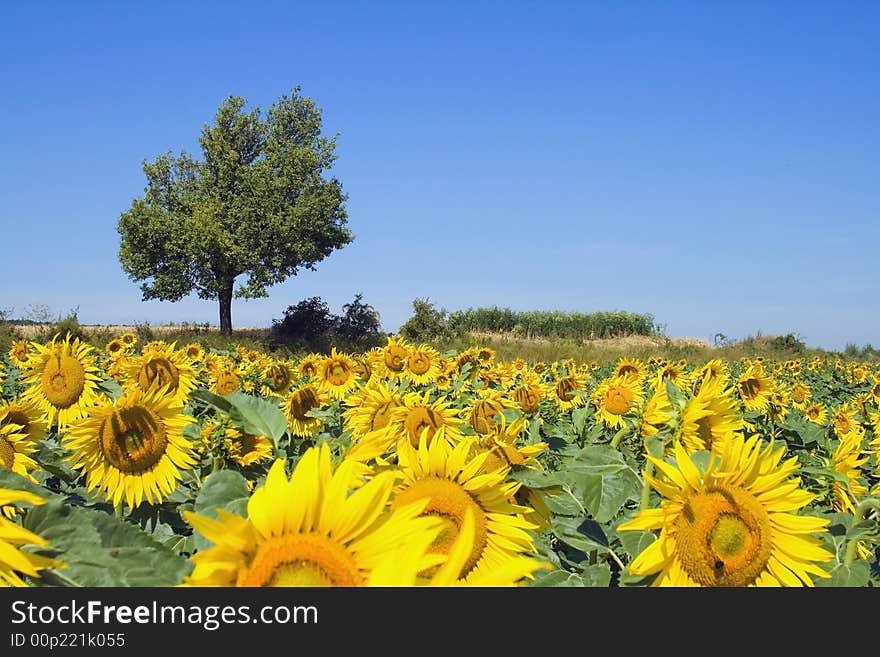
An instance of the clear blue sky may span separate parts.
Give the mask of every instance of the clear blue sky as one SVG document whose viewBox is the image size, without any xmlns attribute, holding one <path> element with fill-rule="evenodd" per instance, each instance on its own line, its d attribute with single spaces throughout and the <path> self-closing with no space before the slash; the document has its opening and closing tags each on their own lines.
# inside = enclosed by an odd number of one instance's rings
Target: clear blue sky
<svg viewBox="0 0 880 657">
<path fill-rule="evenodd" d="M 146 185 L 140 163 L 168 150 L 199 154 L 197 137 L 225 97 L 236 94 L 264 108 L 297 85 L 323 109 L 325 133 L 339 133 L 335 174 L 343 184 L 354 241 L 308 271 L 270 289 L 269 299 L 233 302 L 233 326 L 267 326 L 301 298 L 321 296 L 335 313 L 358 292 L 380 312 L 384 329 L 394 331 L 410 316 L 413 298 L 424 297 L 449 310 L 497 304 L 517 309 L 622 310 L 652 313 L 670 336 L 711 337 L 796 332 L 811 346 L 841 350 L 847 342 L 880 345 L 880 122 L 880 3 L 873 1 L 607 2 L 83 2 L 0 2 L 0 215 L 5 245 L 0 263 L 0 307 L 19 317 L 28 306 L 45 306 L 58 315 L 78 306 L 81 323 L 219 321 L 216 301 L 142 302 L 138 284 L 127 279 L 118 262 L 117 219 Z"/>
</svg>

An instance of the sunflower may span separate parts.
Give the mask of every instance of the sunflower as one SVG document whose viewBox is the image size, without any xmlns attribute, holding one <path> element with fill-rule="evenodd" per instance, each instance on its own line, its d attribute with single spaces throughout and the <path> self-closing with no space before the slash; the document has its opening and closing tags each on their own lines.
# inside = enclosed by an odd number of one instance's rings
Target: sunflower
<svg viewBox="0 0 880 657">
<path fill-rule="evenodd" d="M 36 355 L 29 341 L 25 339 L 21 339 L 13 342 L 8 351 L 8 355 L 13 365 L 22 370 L 27 367 L 32 356 Z"/>
<path fill-rule="evenodd" d="M 791 410 L 790 393 L 784 383 L 780 381 L 775 381 L 773 386 L 770 391 L 768 406 L 766 412 L 767 417 L 774 423 L 779 424 L 783 422 Z"/>
<path fill-rule="evenodd" d="M 123 332 L 119 337 L 120 341 L 128 348 L 133 348 L 136 344 L 138 339 L 136 334 L 132 332 Z"/>
<path fill-rule="evenodd" d="M 880 405 L 880 378 L 875 378 L 870 390 L 870 394 L 873 399 L 874 405 Z"/>
<path fill-rule="evenodd" d="M 182 407 L 174 403 L 174 396 L 154 384 L 147 392 L 134 387 L 112 404 L 92 409 L 89 417 L 72 426 L 63 438 L 63 446 L 72 451 L 71 459 L 72 467 L 84 472 L 88 490 L 98 489 L 117 507 L 124 501 L 132 509 L 145 501 L 159 503 L 168 497 L 182 479 L 181 470 L 193 467 L 196 462 L 193 447 L 182 434 L 184 428 L 196 420 L 182 412 Z"/>
<path fill-rule="evenodd" d="M 493 423 L 489 432 L 479 437 L 474 443 L 475 454 L 485 450 L 491 454 L 485 465 L 485 469 L 493 470 L 498 467 L 513 466 L 535 467 L 542 468 L 535 458 L 548 447 L 548 443 L 542 442 L 527 445 L 519 444 L 521 437 L 528 427 L 529 423 L 527 418 L 522 417 L 509 423 L 502 414 L 498 424 Z"/>
<path fill-rule="evenodd" d="M 218 395 L 225 396 L 240 389 L 241 385 L 241 378 L 236 368 L 230 368 L 224 367 L 214 372 L 211 377 L 210 391 Z"/>
<path fill-rule="evenodd" d="M 846 402 L 832 412 L 832 422 L 836 435 L 841 439 L 853 434 L 858 434 L 860 438 L 864 435 L 864 428 L 859 424 L 855 408 L 848 402 Z"/>
<path fill-rule="evenodd" d="M 274 445 L 271 439 L 263 435 L 252 434 L 231 426 L 225 428 L 223 436 L 227 454 L 229 458 L 240 466 L 244 467 L 270 459 L 274 452 Z"/>
<path fill-rule="evenodd" d="M 265 396 L 285 396 L 293 385 L 295 378 L 295 371 L 289 364 L 283 361 L 273 361 L 259 373 L 264 382 L 260 392 Z"/>
<path fill-rule="evenodd" d="M 617 362 L 612 376 L 620 377 L 632 382 L 638 381 L 641 382 L 647 374 L 647 368 L 645 364 L 638 359 L 634 358 L 620 357 Z"/>
<path fill-rule="evenodd" d="M 357 363 L 354 358 L 347 354 L 338 352 L 334 346 L 330 356 L 326 357 L 318 366 L 317 378 L 319 389 L 323 392 L 336 399 L 342 399 L 353 389 L 358 386 L 358 378 L 356 371 Z"/>
<path fill-rule="evenodd" d="M 19 432 L 25 434 L 30 442 L 36 444 L 46 437 L 45 425 L 40 420 L 40 410 L 31 403 L 21 400 L 15 400 L 6 402 L 0 401 L 0 427 L 7 424 L 14 424 L 19 426 Z"/>
<path fill-rule="evenodd" d="M 450 408 L 451 404 L 444 395 L 430 402 L 430 390 L 423 393 L 408 393 L 404 395 L 401 406 L 395 409 L 393 417 L 387 428 L 390 434 L 400 437 L 402 442 L 418 445 L 422 432 L 427 430 L 427 439 L 429 443 L 435 440 L 451 443 L 461 440 L 463 423 L 459 415 L 459 410 Z"/>
<path fill-rule="evenodd" d="M 263 485 L 253 492 L 248 502 L 246 519 L 218 508 L 216 519 L 186 511 L 183 516 L 200 534 L 213 543 L 212 547 L 193 555 L 194 569 L 184 582 L 188 586 L 291 587 L 352 587 L 370 584 L 395 586 L 411 584 L 415 574 L 439 564 L 436 555 L 427 552 L 443 524 L 434 517 L 419 517 L 427 502 L 421 500 L 389 510 L 387 506 L 392 494 L 395 474 L 389 471 L 378 474 L 352 492 L 357 465 L 347 459 L 333 469 L 329 447 L 324 443 L 305 452 L 288 479 L 283 459 L 273 464 Z M 395 562 L 405 556 L 403 564 Z"/>
<path fill-rule="evenodd" d="M 307 381 L 313 380 L 318 375 L 318 367 L 324 357 L 320 354 L 316 353 L 311 353 L 302 357 L 296 367 L 296 372 L 298 377 Z"/>
<path fill-rule="evenodd" d="M 667 425 L 673 417 L 673 407 L 667 393 L 666 387 L 659 375 L 657 375 L 655 388 L 653 393 L 642 408 L 641 417 L 640 436 L 649 437 L 655 435 Z"/>
<path fill-rule="evenodd" d="M 30 457 L 36 450 L 36 445 L 27 435 L 19 424 L 0 422 L 0 468 L 5 468 L 24 476 L 31 480 L 36 481 L 30 473 L 38 464 Z"/>
<path fill-rule="evenodd" d="M 476 357 L 482 366 L 487 367 L 494 363 L 496 356 L 496 351 L 490 347 L 484 346 L 476 349 Z"/>
<path fill-rule="evenodd" d="M 350 395 L 344 402 L 349 407 L 342 413 L 346 427 L 355 439 L 363 438 L 372 433 L 386 428 L 391 421 L 395 409 L 403 405 L 402 397 L 395 391 L 383 385 L 377 384 L 372 384 Z"/>
<path fill-rule="evenodd" d="M 404 371 L 409 353 L 409 346 L 404 338 L 397 338 L 388 336 L 386 346 L 382 348 L 382 364 L 384 368 L 386 377 L 391 378 L 402 376 Z"/>
<path fill-rule="evenodd" d="M 23 401 L 35 404 L 40 410 L 48 428 L 57 423 L 58 428 L 62 430 L 85 415 L 90 407 L 97 403 L 101 397 L 97 386 L 100 381 L 100 369 L 96 366 L 92 347 L 76 338 L 70 339 L 69 333 L 64 340 L 59 341 L 56 336 L 47 344 L 31 343 L 36 352 L 29 361 L 27 373 L 23 381 L 29 386 L 22 396 Z"/>
<path fill-rule="evenodd" d="M 5 518 L 0 513 L 0 582 L 12 587 L 26 587 L 30 584 L 22 576 L 39 580 L 41 570 L 49 568 L 61 568 L 65 566 L 62 562 L 41 556 L 28 551 L 15 548 L 28 545 L 43 547 L 48 546 L 48 541 L 40 536 Z M 0 508 L 21 503 L 33 505 L 41 505 L 45 503 L 44 499 L 34 494 L 24 491 L 0 488 Z"/>
<path fill-rule="evenodd" d="M 147 392 L 155 384 L 159 388 L 164 389 L 166 394 L 171 396 L 173 404 L 177 406 L 185 406 L 189 393 L 197 386 L 197 375 L 190 360 L 183 350 L 176 349 L 176 344 L 154 341 L 145 345 L 140 355 L 131 357 L 126 366 L 127 380 L 124 385 L 129 388 L 137 387 L 143 392 Z"/>
<path fill-rule="evenodd" d="M 860 384 L 868 380 L 871 371 L 863 364 L 850 365 L 849 378 L 850 383 Z"/>
<path fill-rule="evenodd" d="M 791 385 L 790 396 L 791 405 L 795 408 L 802 410 L 806 410 L 810 402 L 812 394 L 811 390 L 809 386 L 799 381 L 796 381 Z"/>
<path fill-rule="evenodd" d="M 651 586 L 813 586 L 813 577 L 827 578 L 831 575 L 818 565 L 830 561 L 834 555 L 823 548 L 820 539 L 811 534 L 824 532 L 829 523 L 827 519 L 793 513 L 814 501 L 816 496 L 800 488 L 800 479 L 794 477 L 799 466 L 796 456 L 782 462 L 786 446 L 775 447 L 772 440 L 764 446 L 758 435 L 747 439 L 736 436 L 723 444 L 721 452 L 708 454 L 708 466 L 701 470 L 680 442 L 674 446 L 675 463 L 646 455 L 658 472 L 656 477 L 644 471 L 644 478 L 663 498 L 660 508 L 639 511 L 634 518 L 621 524 L 617 530 L 660 530 L 660 536 L 638 555 L 628 567 L 630 574 L 644 576 L 656 575 Z"/>
<path fill-rule="evenodd" d="M 190 342 L 183 349 L 183 351 L 191 363 L 197 363 L 203 361 L 205 354 L 204 348 L 198 342 Z"/>
<path fill-rule="evenodd" d="M 611 428 L 620 428 L 625 424 L 624 416 L 632 412 L 640 406 L 644 399 L 641 383 L 620 377 L 612 376 L 600 382 L 592 396 L 593 402 L 597 408 L 595 416 L 597 421 L 602 423 Z M 658 386 L 662 384 L 662 379 Z"/>
<path fill-rule="evenodd" d="M 724 360 L 716 358 L 708 361 L 698 372 L 696 378 L 701 382 L 708 379 L 722 379 L 725 384 L 729 381 L 730 375 L 730 370 L 729 366 Z"/>
<path fill-rule="evenodd" d="M 860 480 L 861 472 L 859 468 L 871 459 L 868 455 L 862 456 L 861 435 L 853 432 L 841 439 L 831 459 L 831 467 L 846 478 L 846 484 L 835 480 L 832 486 L 833 508 L 838 511 L 852 514 L 855 513 L 857 501 L 867 492 L 868 488 Z"/>
<path fill-rule="evenodd" d="M 355 372 L 361 385 L 366 385 L 372 379 L 373 373 L 373 366 L 370 357 L 366 355 L 355 357 L 356 366 L 355 364 Z"/>
<path fill-rule="evenodd" d="M 434 381 L 434 386 L 439 390 L 448 390 L 454 387 L 456 373 L 454 367 L 445 367 L 440 369 Z"/>
<path fill-rule="evenodd" d="M 124 356 L 128 348 L 120 339 L 114 338 L 107 342 L 104 348 L 104 351 L 111 360 Z"/>
<path fill-rule="evenodd" d="M 496 426 L 500 426 L 501 420 L 496 419 L 504 409 L 510 409 L 515 407 L 514 402 L 508 398 L 504 392 L 492 388 L 481 390 L 478 397 L 473 402 L 471 408 L 467 411 L 466 420 L 477 434 L 490 434 Z"/>
<path fill-rule="evenodd" d="M 308 415 L 309 411 L 321 409 L 328 401 L 325 394 L 321 392 L 315 384 L 305 384 L 293 390 L 281 401 L 280 406 L 288 419 L 288 429 L 291 435 L 301 437 L 311 437 L 319 431 L 323 424 L 323 419 Z"/>
<path fill-rule="evenodd" d="M 348 453 L 349 458 L 361 461 L 367 461 L 381 456 L 396 447 L 398 451 L 403 443 L 417 445 L 424 432 L 429 443 L 435 441 L 455 443 L 463 438 L 462 430 L 464 425 L 457 409 L 450 408 L 451 404 L 444 395 L 431 402 L 431 390 L 423 393 L 415 392 L 406 393 L 402 398 L 399 405 L 391 411 L 391 418 L 384 428 L 373 431 L 357 442 Z"/>
<path fill-rule="evenodd" d="M 752 364 L 747 369 L 737 380 L 736 388 L 745 409 L 749 411 L 766 412 L 768 409 L 773 388 L 773 382 L 765 373 L 763 367 L 759 364 Z"/>
<path fill-rule="evenodd" d="M 398 460 L 402 476 L 391 502 L 391 508 L 401 508 L 420 500 L 429 500 L 422 515 L 441 519 L 443 530 L 431 546 L 431 552 L 443 555 L 448 554 L 460 532 L 467 511 L 472 512 L 475 523 L 475 533 L 470 552 L 456 575 L 459 582 L 477 579 L 494 568 L 502 568 L 507 561 L 536 551 L 530 531 L 537 528 L 522 517 L 531 510 L 515 502 L 514 497 L 521 484 L 507 480 L 509 466 L 490 470 L 484 467 L 490 453 L 482 452 L 472 457 L 473 439 L 464 439 L 452 445 L 439 440 L 428 441 L 426 431 L 420 440 L 417 448 L 405 441 L 398 450 Z M 534 560 L 535 571 L 541 567 L 541 562 Z"/>
<path fill-rule="evenodd" d="M 662 380 L 668 380 L 678 387 L 684 389 L 687 385 L 687 376 L 684 361 L 667 361 L 662 364 L 656 372 Z"/>
<path fill-rule="evenodd" d="M 405 366 L 402 374 L 404 378 L 415 384 L 426 384 L 431 383 L 435 380 L 440 371 L 440 356 L 438 351 L 429 345 L 421 344 L 411 348 L 405 362 Z"/>
<path fill-rule="evenodd" d="M 743 420 L 739 412 L 737 401 L 734 397 L 732 388 L 725 388 L 723 378 L 710 378 L 704 380 L 696 394 L 689 398 L 682 411 L 680 438 L 689 452 L 708 450 L 717 451 L 724 441 L 743 431 Z"/>
<path fill-rule="evenodd" d="M 473 349 L 469 348 L 464 351 L 455 358 L 455 366 L 457 375 L 463 375 L 467 371 L 466 377 L 472 380 L 477 377 L 482 367 L 481 363 Z M 513 369 L 517 369 L 517 360 L 510 364 Z M 524 366 L 525 361 L 522 361 Z"/>
<path fill-rule="evenodd" d="M 537 383 L 528 383 L 526 382 L 515 388 L 512 393 L 513 398 L 520 410 L 527 415 L 531 415 L 539 411 L 541 402 L 544 397 L 544 392 L 542 386 Z"/>
<path fill-rule="evenodd" d="M 827 419 L 827 411 L 824 405 L 818 401 L 808 405 L 804 412 L 805 417 L 810 421 L 820 426 L 824 425 Z"/>
<path fill-rule="evenodd" d="M 554 401 L 557 407 L 561 410 L 569 410 L 576 407 L 584 406 L 586 402 L 585 392 L 587 387 L 587 378 L 583 374 L 577 373 L 562 376 L 555 380 L 552 384 L 547 386 L 546 396 Z"/>
</svg>

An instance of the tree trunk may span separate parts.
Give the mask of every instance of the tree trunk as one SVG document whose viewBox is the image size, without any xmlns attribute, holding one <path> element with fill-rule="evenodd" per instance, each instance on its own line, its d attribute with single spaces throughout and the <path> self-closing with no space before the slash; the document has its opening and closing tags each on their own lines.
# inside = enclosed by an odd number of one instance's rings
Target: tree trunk
<svg viewBox="0 0 880 657">
<path fill-rule="evenodd" d="M 229 285 L 224 285 L 220 290 L 218 295 L 219 301 L 220 333 L 227 335 L 232 335 L 231 307 L 233 286 L 230 281 Z"/>
</svg>

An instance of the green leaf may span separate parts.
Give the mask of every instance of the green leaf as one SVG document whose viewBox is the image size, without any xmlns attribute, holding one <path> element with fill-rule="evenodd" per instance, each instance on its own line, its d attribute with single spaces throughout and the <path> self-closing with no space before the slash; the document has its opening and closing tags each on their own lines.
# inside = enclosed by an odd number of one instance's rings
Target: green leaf
<svg viewBox="0 0 880 657">
<path fill-rule="evenodd" d="M 122 394 L 122 388 L 118 381 L 109 376 L 98 384 L 98 388 L 109 396 L 111 400 L 116 401 Z"/>
<path fill-rule="evenodd" d="M 515 468 L 508 474 L 508 479 L 522 483 L 523 485 L 533 489 L 542 489 L 560 486 L 564 484 L 565 480 L 562 473 L 551 471 L 541 471 L 529 468 Z"/>
<path fill-rule="evenodd" d="M 870 574 L 870 567 L 867 561 L 857 559 L 849 566 L 840 563 L 831 573 L 831 578 L 814 578 L 816 587 L 864 587 L 868 585 Z"/>
<path fill-rule="evenodd" d="M 606 562 L 601 562 L 596 564 L 590 564 L 586 565 L 581 568 L 581 573 L 583 585 L 589 587 L 607 588 L 610 584 L 611 580 L 611 572 L 610 565 Z"/>
<path fill-rule="evenodd" d="M 558 489 L 550 489 L 539 489 L 538 491 L 543 497 L 544 501 L 551 513 L 555 516 L 563 516 L 582 517 L 586 511 L 583 506 L 578 500 L 567 488 Z"/>
<path fill-rule="evenodd" d="M 55 476 L 68 483 L 76 481 L 79 477 L 79 473 L 72 469 L 68 463 L 67 456 L 68 452 L 61 447 L 54 439 L 47 439 L 40 442 L 37 453 L 34 458 L 45 471 Z"/>
<path fill-rule="evenodd" d="M 617 535 L 624 550 L 631 560 L 635 559 L 640 553 L 656 540 L 656 536 L 651 531 L 619 531 Z"/>
<path fill-rule="evenodd" d="M 214 518 L 218 517 L 217 512 L 220 508 L 243 517 L 247 517 L 247 505 L 250 495 L 246 479 L 238 472 L 230 470 L 221 470 L 208 476 L 198 494 L 193 509 L 195 513 Z M 196 531 L 193 535 L 196 549 L 205 550 L 213 544 Z"/>
<path fill-rule="evenodd" d="M 26 491 L 37 495 L 44 498 L 48 498 L 53 495 L 50 491 L 34 483 L 25 477 L 6 468 L 0 466 L 0 488 Z"/>
<path fill-rule="evenodd" d="M 261 398 L 236 391 L 226 397 L 232 403 L 233 409 L 230 413 L 230 417 L 239 429 L 251 434 L 270 437 L 274 441 L 276 449 L 281 438 L 285 435 L 288 426 L 286 417 L 281 409 L 276 405 Z"/>
<path fill-rule="evenodd" d="M 587 585 L 579 574 L 559 569 L 537 576 L 529 585 L 533 587 L 583 587 Z"/>
<path fill-rule="evenodd" d="M 577 435 L 579 436 L 583 435 L 585 429 L 587 417 L 589 413 L 588 407 L 577 407 L 572 410 L 571 417 L 573 426 Z"/>
<path fill-rule="evenodd" d="M 280 439 L 287 433 L 287 418 L 278 406 L 265 399 L 237 391 L 221 397 L 206 390 L 198 390 L 191 393 L 191 397 L 209 405 L 228 417 L 236 427 L 245 432 L 255 435 L 262 435 L 272 439 L 277 451 Z"/>
<path fill-rule="evenodd" d="M 227 398 L 213 393 L 205 389 L 195 389 L 190 394 L 190 399 L 202 402 L 212 407 L 228 416 L 232 409 L 232 404 Z"/>
<path fill-rule="evenodd" d="M 608 549 L 608 540 L 601 526 L 593 520 L 581 518 L 554 517 L 551 522 L 553 533 L 561 540 L 572 547 L 586 553 L 598 549 L 604 551 Z"/>
<path fill-rule="evenodd" d="M 172 551 L 135 526 L 100 510 L 69 505 L 57 497 L 44 505 L 30 510 L 24 518 L 23 526 L 48 540 L 50 544 L 43 552 L 52 554 L 65 563 L 66 567 L 48 573 L 42 578 L 49 583 L 71 586 L 114 587 L 151 587 L 174 586 L 181 583 L 191 566 L 187 559 Z"/>
<path fill-rule="evenodd" d="M 574 458 L 565 463 L 563 472 L 573 491 L 580 497 L 585 507 L 597 522 L 606 523 L 615 517 L 626 502 L 640 499 L 642 484 L 639 477 L 628 464 L 624 462 L 620 453 L 616 450 L 604 445 L 590 445 L 585 448 Z"/>
</svg>

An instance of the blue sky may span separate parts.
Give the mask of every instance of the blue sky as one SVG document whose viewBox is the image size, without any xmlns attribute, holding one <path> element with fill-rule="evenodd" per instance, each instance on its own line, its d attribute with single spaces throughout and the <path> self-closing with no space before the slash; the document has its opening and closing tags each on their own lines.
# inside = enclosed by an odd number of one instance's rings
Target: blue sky
<svg viewBox="0 0 880 657">
<path fill-rule="evenodd" d="M 880 2 L 259 2 L 0 2 L 0 182 L 0 215 L 6 247 L 0 263 L 0 307 L 20 317 L 30 305 L 47 307 L 56 315 L 78 307 L 81 323 L 219 321 L 216 301 L 142 302 L 138 286 L 119 267 L 117 220 L 145 187 L 141 162 L 167 151 L 199 153 L 197 137 L 225 97 L 238 94 L 263 109 L 297 85 L 323 109 L 325 133 L 339 133 L 335 174 L 343 185 L 354 241 L 309 270 L 270 289 L 269 299 L 233 302 L 233 326 L 267 326 L 298 300 L 320 295 L 335 313 L 358 292 L 380 312 L 384 329 L 394 332 L 409 316 L 417 296 L 449 310 L 498 304 L 516 309 L 619 310 L 652 313 L 671 337 L 797 333 L 811 346 L 840 350 L 848 343 L 880 345 L 877 258 L 880 229 L 880 46 Z"/>
</svg>

